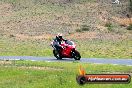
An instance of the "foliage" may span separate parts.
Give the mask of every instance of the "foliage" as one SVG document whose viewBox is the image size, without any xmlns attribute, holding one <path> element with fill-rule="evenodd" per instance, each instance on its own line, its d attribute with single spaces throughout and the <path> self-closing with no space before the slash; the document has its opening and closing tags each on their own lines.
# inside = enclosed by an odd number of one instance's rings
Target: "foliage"
<svg viewBox="0 0 132 88">
<path fill-rule="evenodd" d="M 105 24 L 105 28 L 106 26 L 108 30 L 111 31 L 113 30 L 113 26 L 112 23 L 108 22 Z"/>
<path fill-rule="evenodd" d="M 132 30 L 132 24 L 130 24 L 127 28 L 127 30 Z"/>
<path fill-rule="evenodd" d="M 89 31 L 90 30 L 90 26 L 84 25 L 82 25 L 80 29 L 76 29 L 76 33 L 77 32 Z"/>
<path fill-rule="evenodd" d="M 90 26 L 84 25 L 82 25 L 82 31 L 89 31 L 90 30 Z"/>
<path fill-rule="evenodd" d="M 76 32 L 82 32 L 82 30 L 80 29 L 76 29 Z"/>
</svg>

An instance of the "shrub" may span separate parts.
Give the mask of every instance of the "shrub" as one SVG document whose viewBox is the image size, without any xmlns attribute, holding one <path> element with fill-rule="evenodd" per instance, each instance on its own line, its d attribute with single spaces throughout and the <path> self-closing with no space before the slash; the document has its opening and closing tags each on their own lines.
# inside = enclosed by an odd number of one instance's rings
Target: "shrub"
<svg viewBox="0 0 132 88">
<path fill-rule="evenodd" d="M 76 29 L 76 33 L 77 32 L 89 31 L 90 30 L 90 26 L 85 25 L 81 25 L 83 26 L 79 29 Z"/>
<path fill-rule="evenodd" d="M 132 24 L 130 24 L 127 28 L 127 30 L 132 30 Z"/>
<path fill-rule="evenodd" d="M 76 32 L 82 32 L 82 30 L 80 29 L 76 29 Z"/>
<path fill-rule="evenodd" d="M 113 25 L 111 23 L 107 22 L 105 25 L 105 27 L 111 27 Z"/>
<path fill-rule="evenodd" d="M 82 31 L 89 31 L 90 27 L 86 25 L 82 25 Z"/>
<path fill-rule="evenodd" d="M 15 37 L 15 35 L 11 34 L 9 35 L 10 39 L 11 37 Z"/>
<path fill-rule="evenodd" d="M 113 30 L 113 26 L 112 23 L 106 23 L 105 26 L 105 28 L 106 26 L 108 30 L 111 31 Z"/>
</svg>

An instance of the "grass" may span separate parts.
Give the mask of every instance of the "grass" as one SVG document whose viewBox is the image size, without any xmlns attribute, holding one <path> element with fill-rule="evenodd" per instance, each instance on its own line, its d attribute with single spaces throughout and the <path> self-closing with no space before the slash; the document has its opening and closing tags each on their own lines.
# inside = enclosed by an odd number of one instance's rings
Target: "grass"
<svg viewBox="0 0 132 88">
<path fill-rule="evenodd" d="M 79 47 L 79 51 L 82 53 L 80 54 L 84 56 L 82 57 L 88 57 L 95 58 L 93 57 L 104 58 L 132 58 L 131 51 L 132 51 L 131 44 L 132 42 L 130 41 L 112 41 L 106 40 L 104 41 L 98 40 L 84 41 L 85 40 L 76 43 L 81 46 L 77 46 Z"/>
<path fill-rule="evenodd" d="M 15 42 L 11 42 L 12 40 L 7 41 L 9 42 L 5 41 L 2 41 L 1 44 L 1 53 L 0 54 L 3 56 L 20 56 L 18 55 L 23 56 L 51 56 L 52 55 L 51 50 L 52 50 L 51 46 L 48 46 L 50 45 L 50 41 L 49 44 L 45 43 L 47 42 L 43 42 L 37 41 L 39 42 L 34 41 L 36 42 L 32 41 L 27 41 L 21 42 L 23 41 Z M 47 45 L 48 47 L 46 47 Z"/>
<path fill-rule="evenodd" d="M 131 51 L 132 50 L 131 46 L 132 42 L 128 40 L 117 41 L 101 40 L 96 39 L 94 40 L 88 40 L 90 41 L 84 40 L 73 40 L 77 45 L 77 51 L 78 49 L 82 56 L 82 57 L 93 58 L 123 58 L 127 58 L 131 59 L 132 58 Z M 9 41 L 3 40 L 0 45 L 1 45 L 1 51 L 0 55 L 3 56 L 53 56 L 52 51 L 52 46 L 51 48 L 50 43 L 52 41 L 47 40 L 41 41 L 26 41 L 20 42 L 22 41 L 17 42 L 13 42 L 13 40 L 7 40 Z"/>
<path fill-rule="evenodd" d="M 131 88 L 132 84 L 132 83 L 128 84 L 89 84 L 82 86 L 78 85 L 76 82 L 76 76 L 79 72 L 78 71 L 80 65 L 82 65 L 88 74 L 92 74 L 111 73 L 130 73 L 130 75 L 132 71 L 132 67 L 130 66 L 116 65 L 112 65 L 106 64 L 108 65 L 98 64 L 83 64 L 76 62 L 67 63 L 61 62 L 44 62 L 36 61 L 38 62 L 30 61 L 11 61 L 11 63 L 9 64 L 1 64 L 0 67 L 0 88 L 46 88 L 66 88 L 70 87 L 75 88 L 85 87 L 86 88 L 97 88 L 95 87 L 102 88 L 104 87 L 109 88 L 127 88 Z M 49 67 L 46 69 L 40 69 L 40 68 L 45 67 L 43 68 Z M 38 68 L 38 69 L 34 69 L 34 66 Z M 7 61 L 3 62 L 5 63 L 9 62 Z M 57 69 L 59 70 L 54 70 Z M 53 69 L 50 69 L 51 68 Z"/>
</svg>

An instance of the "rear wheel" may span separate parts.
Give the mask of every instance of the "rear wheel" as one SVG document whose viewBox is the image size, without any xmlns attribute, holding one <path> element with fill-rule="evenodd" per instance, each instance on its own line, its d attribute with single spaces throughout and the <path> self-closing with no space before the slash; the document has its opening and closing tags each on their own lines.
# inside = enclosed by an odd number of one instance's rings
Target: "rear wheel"
<svg viewBox="0 0 132 88">
<path fill-rule="evenodd" d="M 79 52 L 75 50 L 74 52 L 73 50 L 73 58 L 76 60 L 80 60 L 81 56 Z"/>
<path fill-rule="evenodd" d="M 56 60 L 61 60 L 62 58 L 57 50 L 53 50 L 53 52 L 54 56 L 58 59 Z"/>
</svg>

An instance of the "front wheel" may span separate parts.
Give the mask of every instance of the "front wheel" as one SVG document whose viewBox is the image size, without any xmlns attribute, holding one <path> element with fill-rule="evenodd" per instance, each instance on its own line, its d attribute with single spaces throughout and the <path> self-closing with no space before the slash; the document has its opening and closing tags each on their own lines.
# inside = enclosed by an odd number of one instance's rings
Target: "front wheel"
<svg viewBox="0 0 132 88">
<path fill-rule="evenodd" d="M 73 52 L 73 58 L 76 60 L 80 60 L 81 56 L 79 52 L 76 50 L 74 51 Z"/>
<path fill-rule="evenodd" d="M 57 50 L 53 50 L 53 52 L 54 56 L 58 59 L 56 60 L 61 60 L 62 59 L 60 55 Z"/>
</svg>

